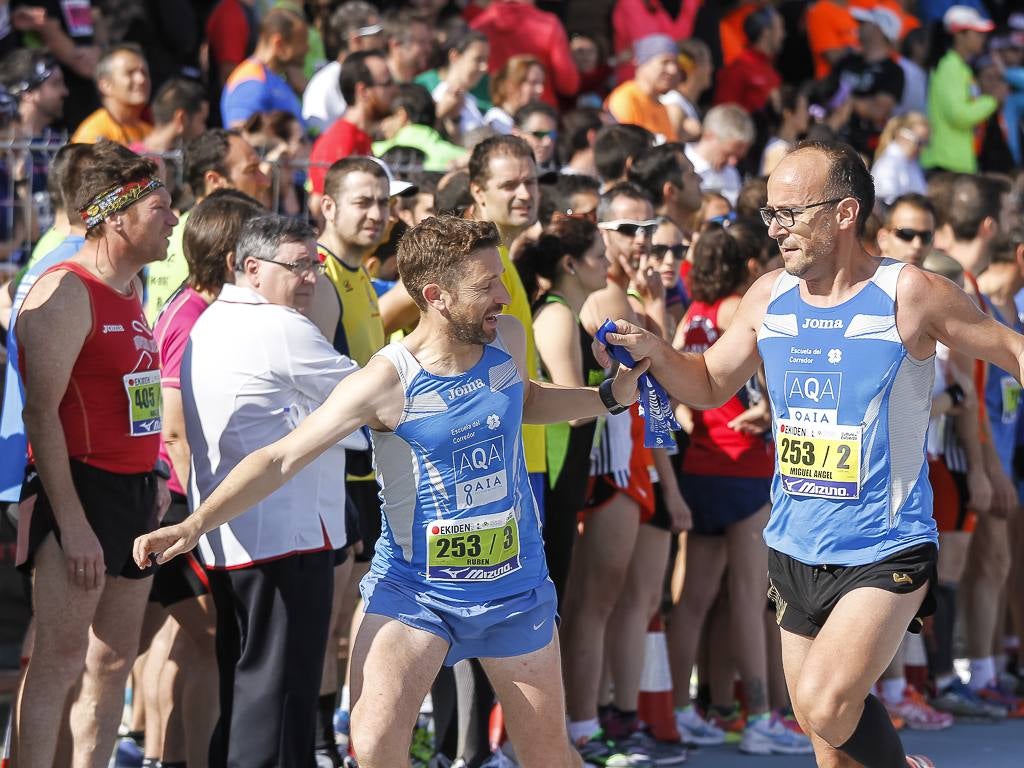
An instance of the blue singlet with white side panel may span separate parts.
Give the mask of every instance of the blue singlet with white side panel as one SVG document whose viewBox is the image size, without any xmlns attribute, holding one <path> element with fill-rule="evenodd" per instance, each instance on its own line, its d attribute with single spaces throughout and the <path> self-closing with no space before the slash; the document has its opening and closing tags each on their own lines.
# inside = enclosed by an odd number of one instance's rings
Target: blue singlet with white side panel
<svg viewBox="0 0 1024 768">
<path fill-rule="evenodd" d="M 904 263 L 882 259 L 873 277 L 854 297 L 835 307 L 818 308 L 802 300 L 799 279 L 783 271 L 776 279 L 758 337 L 772 406 L 776 444 L 776 471 L 772 485 L 772 512 L 764 534 L 767 545 L 806 564 L 852 566 L 876 562 L 910 547 L 937 541 L 924 445 L 929 417 L 934 365 L 932 358 L 917 360 L 909 355 L 896 328 L 896 285 Z"/>
<path fill-rule="evenodd" d="M 428 373 L 401 343 L 392 343 L 376 354 L 387 358 L 398 372 L 405 396 L 401 420 L 393 432 L 370 431 L 383 514 L 382 533 L 369 571 L 361 586 L 368 612 L 385 615 L 446 638 L 451 644 L 446 664 L 474 656 L 513 656 L 539 649 L 552 639 L 555 611 L 554 587 L 548 576 L 538 511 L 527 474 L 521 432 L 524 385 L 515 362 L 499 338 L 484 347 L 480 361 L 467 371 L 454 377 Z"/>
</svg>

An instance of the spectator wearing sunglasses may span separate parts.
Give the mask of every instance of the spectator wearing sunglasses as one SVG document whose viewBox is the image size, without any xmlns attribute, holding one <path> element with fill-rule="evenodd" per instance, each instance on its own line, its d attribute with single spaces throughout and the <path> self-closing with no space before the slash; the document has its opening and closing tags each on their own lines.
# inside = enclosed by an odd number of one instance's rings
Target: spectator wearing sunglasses
<svg viewBox="0 0 1024 768">
<path fill-rule="evenodd" d="M 894 200 L 877 235 L 878 246 L 883 257 L 921 266 L 931 251 L 935 232 L 935 209 L 928 197 L 917 193 L 907 193 Z"/>
<path fill-rule="evenodd" d="M 47 185 L 47 172 L 55 152 L 64 143 L 65 133 L 53 131 L 53 126 L 62 120 L 64 109 L 64 103 L 69 94 L 62 70 L 53 60 L 42 52 L 25 49 L 18 49 L 9 54 L 0 65 L 0 84 L 11 98 L 11 106 L 16 105 L 18 119 L 10 124 L 17 137 L 30 141 L 34 147 L 28 153 L 29 162 L 25 166 L 27 176 L 24 180 L 25 185 L 19 192 L 30 192 L 39 232 L 44 232 L 53 225 L 54 217 Z"/>
<path fill-rule="evenodd" d="M 890 119 L 881 134 L 872 169 L 876 190 L 877 199 L 890 206 L 896 198 L 909 193 L 925 194 L 928 188 L 919 159 L 921 149 L 927 144 L 930 134 L 930 125 L 926 116 L 917 112 L 910 112 Z"/>
<path fill-rule="evenodd" d="M 652 239 L 649 262 L 658 272 L 665 290 L 665 302 L 670 327 L 673 331 L 681 320 L 690 302 L 687 292 L 681 277 L 680 271 L 690 249 L 690 244 L 683 230 L 669 219 L 662 217 Z"/>
<path fill-rule="evenodd" d="M 8 55 L 0 65 L 0 82 L 9 94 L 17 100 L 20 126 L 23 136 L 35 139 L 49 133 L 51 127 L 63 117 L 64 102 L 68 94 L 62 70 L 44 53 L 27 49 L 17 49 Z"/>
<path fill-rule="evenodd" d="M 514 116 L 515 123 L 514 134 L 525 140 L 534 152 L 539 173 L 557 171 L 559 166 L 556 154 L 558 135 L 558 122 L 556 110 L 542 102 L 532 102 L 518 109 Z"/>
</svg>

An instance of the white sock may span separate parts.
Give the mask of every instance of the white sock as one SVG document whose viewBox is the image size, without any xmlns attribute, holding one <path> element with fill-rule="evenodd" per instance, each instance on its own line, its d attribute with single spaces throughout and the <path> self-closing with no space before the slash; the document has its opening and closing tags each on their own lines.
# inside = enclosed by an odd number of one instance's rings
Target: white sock
<svg viewBox="0 0 1024 768">
<path fill-rule="evenodd" d="M 992 656 L 976 659 L 972 658 L 969 662 L 970 675 L 969 686 L 972 690 L 979 690 L 988 686 L 995 682 L 996 674 L 995 662 Z"/>
<path fill-rule="evenodd" d="M 590 720 L 569 722 L 569 733 L 570 739 L 574 744 L 579 743 L 588 739 L 600 730 L 599 720 L 595 718 Z"/>
<path fill-rule="evenodd" d="M 903 695 L 906 688 L 906 678 L 902 677 L 881 680 L 879 686 L 882 700 L 886 703 L 892 705 L 900 703 L 903 699 Z"/>
<path fill-rule="evenodd" d="M 348 685 L 343 685 L 341 689 L 339 708 L 348 712 L 350 708 L 350 691 Z"/>
</svg>

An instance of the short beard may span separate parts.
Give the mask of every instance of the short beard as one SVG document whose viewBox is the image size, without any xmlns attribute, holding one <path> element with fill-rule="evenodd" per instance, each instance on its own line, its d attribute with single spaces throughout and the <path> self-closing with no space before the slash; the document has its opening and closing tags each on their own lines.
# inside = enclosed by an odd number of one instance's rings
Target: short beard
<svg viewBox="0 0 1024 768">
<path fill-rule="evenodd" d="M 448 334 L 450 339 L 459 343 L 473 345 L 484 345 L 492 343 L 495 339 L 496 334 L 488 334 L 482 327 L 483 318 L 475 320 L 450 311 L 448 323 Z"/>
</svg>

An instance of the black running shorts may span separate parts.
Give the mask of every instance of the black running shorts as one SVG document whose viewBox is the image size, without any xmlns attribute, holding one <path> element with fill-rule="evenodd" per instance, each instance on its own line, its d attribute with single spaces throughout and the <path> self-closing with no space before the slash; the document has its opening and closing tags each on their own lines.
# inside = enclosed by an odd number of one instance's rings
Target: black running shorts
<svg viewBox="0 0 1024 768">
<path fill-rule="evenodd" d="M 152 569 L 140 570 L 133 560 L 133 545 L 137 537 L 156 528 L 155 506 L 157 491 L 157 479 L 154 473 L 118 474 L 72 460 L 70 466 L 73 483 L 88 522 L 100 543 L 104 554 L 107 575 L 138 579 L 152 575 Z M 31 573 L 35 552 L 52 531 L 60 545 L 61 535 L 50 501 L 34 467 L 29 467 L 22 491 L 18 526 L 28 525 L 27 548 L 24 558 L 19 556 L 19 569 Z"/>
<path fill-rule="evenodd" d="M 149 601 L 167 607 L 184 600 L 201 596 L 209 592 L 209 582 L 204 568 L 193 550 L 156 567 Z M 188 502 L 185 496 L 172 491 L 170 506 L 161 523 L 161 527 L 182 523 L 189 514 Z"/>
<path fill-rule="evenodd" d="M 782 629 L 804 636 L 815 637 L 824 625 L 835 606 L 843 596 L 857 588 L 872 587 L 900 594 L 910 594 L 926 583 L 930 585 L 925 599 L 907 630 L 920 633 L 923 618 L 935 613 L 935 601 L 930 588 L 937 582 L 937 547 L 930 543 L 907 549 L 879 562 L 860 566 L 807 565 L 773 549 L 769 549 L 769 598 L 775 605 L 777 622 Z"/>
</svg>

